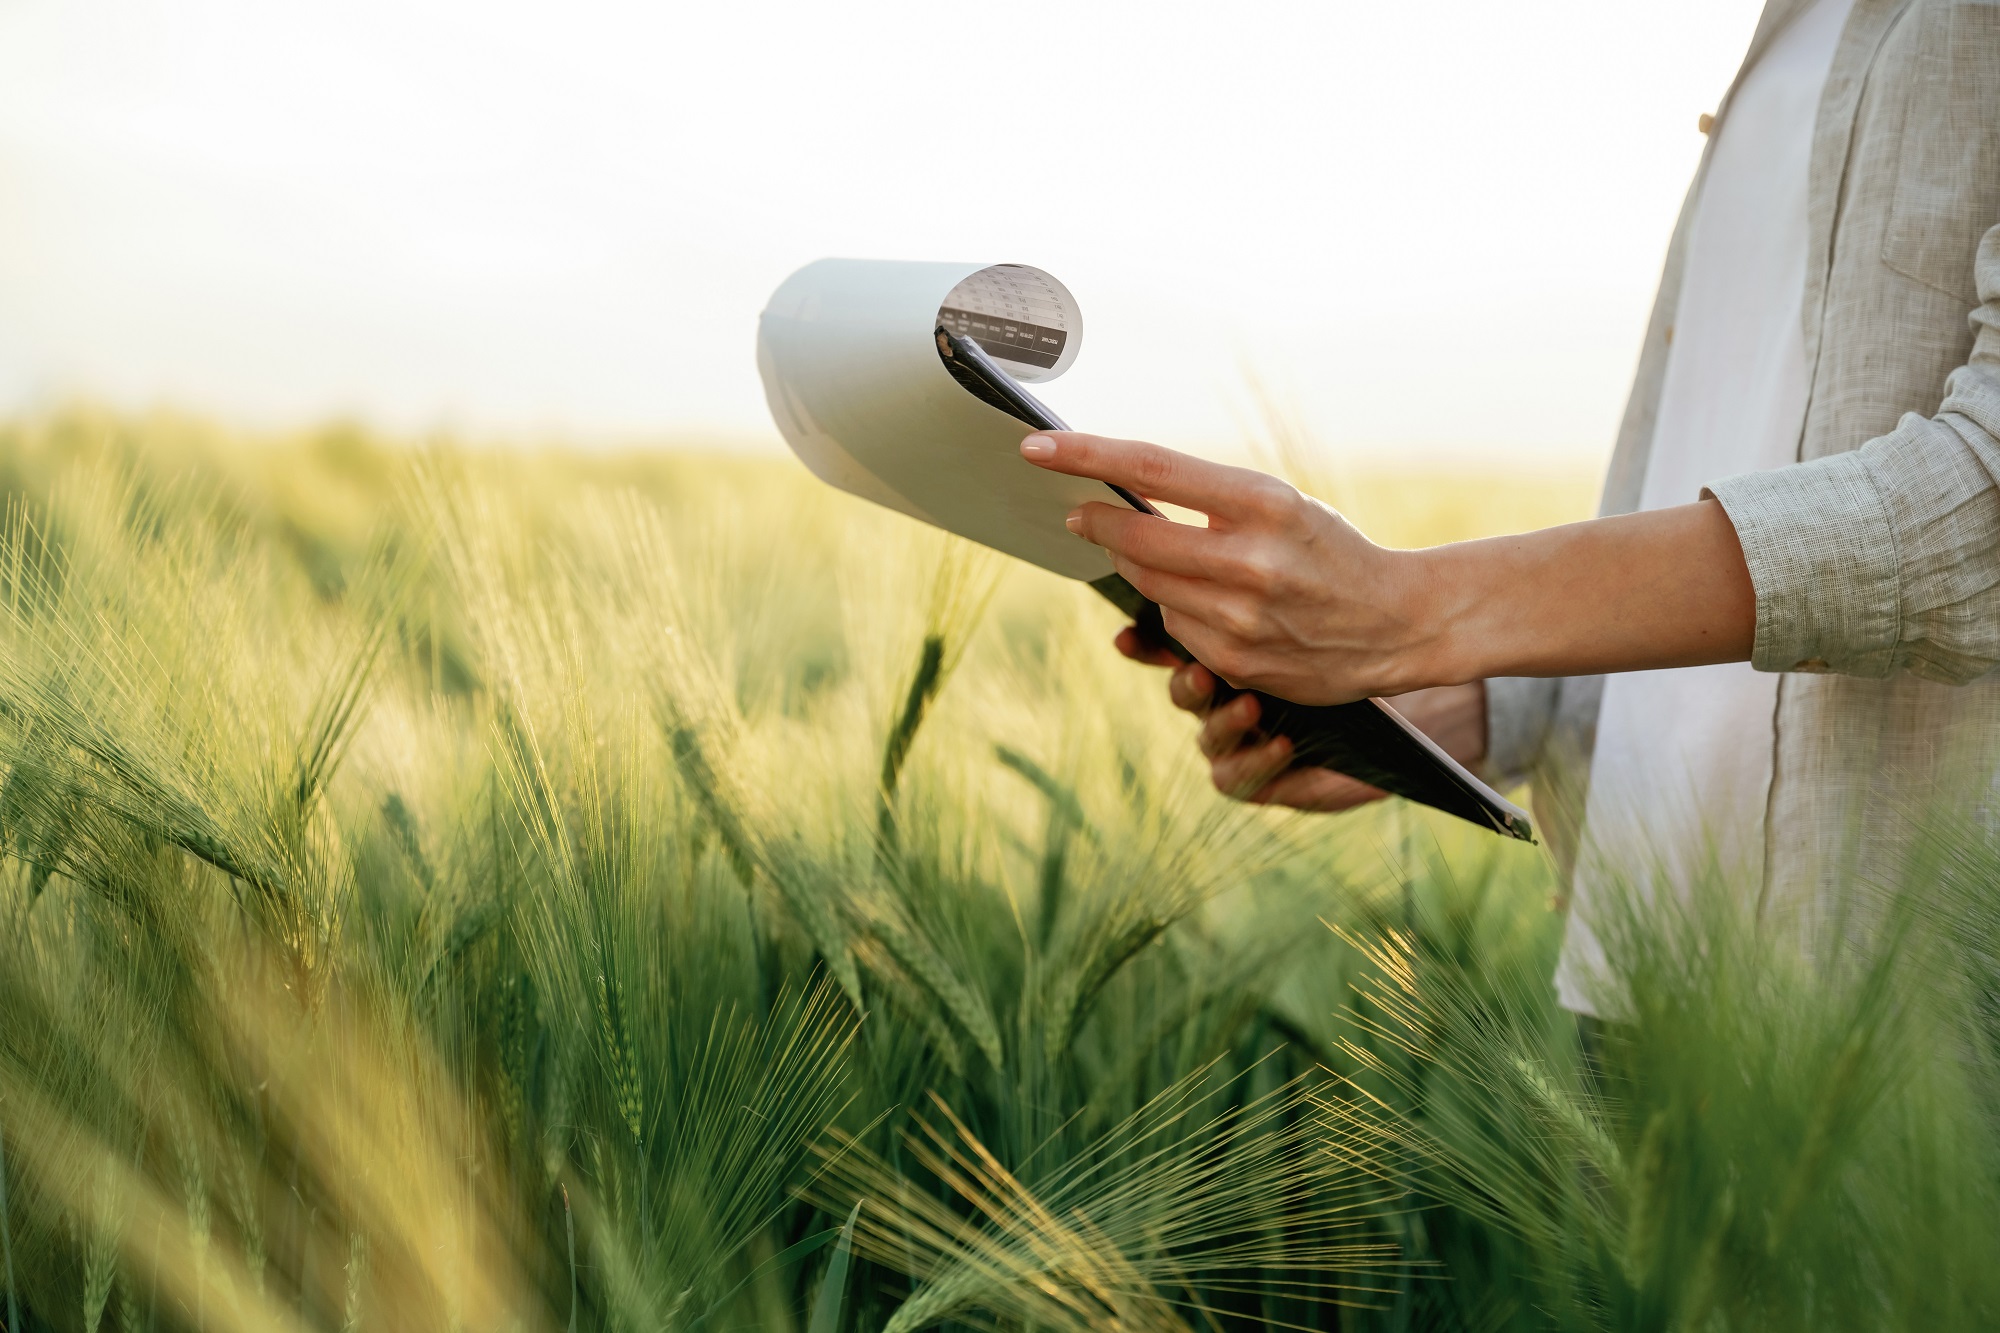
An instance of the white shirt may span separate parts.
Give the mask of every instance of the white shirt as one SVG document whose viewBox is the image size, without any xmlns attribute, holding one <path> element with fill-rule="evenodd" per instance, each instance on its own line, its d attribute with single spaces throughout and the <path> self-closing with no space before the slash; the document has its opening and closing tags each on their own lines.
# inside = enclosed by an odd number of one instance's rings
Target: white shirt
<svg viewBox="0 0 2000 1333">
<path fill-rule="evenodd" d="M 1807 257 L 1808 166 L 1819 99 L 1853 0 L 1819 0 L 1785 28 L 1740 83 L 1719 128 L 1694 218 L 1640 509 L 1690 504 L 1713 479 L 1795 463 L 1809 391 L 1801 318 Z M 1565 1007 L 1595 1013 L 1615 999 L 1591 1003 L 1592 981 L 1604 955 L 1589 922 L 1592 901 L 1619 884 L 1683 890 L 1712 869 L 1745 894 L 1761 894 L 1778 678 L 1740 662 L 1712 666 L 1614 675 L 1605 682 L 1569 929 L 1556 982 Z"/>
</svg>

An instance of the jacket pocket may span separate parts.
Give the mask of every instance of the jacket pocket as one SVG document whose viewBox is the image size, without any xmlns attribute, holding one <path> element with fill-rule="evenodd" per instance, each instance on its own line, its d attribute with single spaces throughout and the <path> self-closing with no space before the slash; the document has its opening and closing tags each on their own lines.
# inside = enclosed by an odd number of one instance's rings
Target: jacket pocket
<svg viewBox="0 0 2000 1333">
<path fill-rule="evenodd" d="M 1883 246 L 1882 260 L 1893 270 L 1966 302 L 1968 309 L 1978 303 L 1974 274 L 1975 253 L 1983 233 L 2000 220 L 2000 0 L 1919 0 L 1914 52 L 1900 138 L 1896 185 Z"/>
</svg>

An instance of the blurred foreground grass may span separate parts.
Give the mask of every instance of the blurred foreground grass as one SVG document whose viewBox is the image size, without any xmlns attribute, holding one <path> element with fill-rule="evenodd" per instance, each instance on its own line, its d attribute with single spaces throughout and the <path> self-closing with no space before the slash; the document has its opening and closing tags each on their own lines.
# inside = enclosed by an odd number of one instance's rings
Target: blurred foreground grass
<svg viewBox="0 0 2000 1333">
<path fill-rule="evenodd" d="M 1547 982 L 1562 928 L 1541 854 L 1396 805 L 1328 821 L 1231 806 L 1210 792 L 1155 676 L 1109 651 L 1115 615 L 1083 590 L 995 560 L 821 488 L 790 464 L 668 456 L 398 449 L 351 430 L 249 442 L 194 422 L 73 411 L 0 429 L 12 513 L 0 545 L 0 1248 L 10 1328 L 483 1329 L 1347 1328 L 1352 1329 L 1978 1327 L 1995 1307 L 1994 858 L 1973 833 L 1944 829 L 1851 964 L 1806 967 L 1719 886 L 1678 905 L 1633 898 L 1631 930 L 1609 933 L 1632 1012 L 1586 1063 Z M 1370 476 L 1324 488 L 1379 540 L 1414 543 L 1579 517 L 1587 481 Z"/>
</svg>

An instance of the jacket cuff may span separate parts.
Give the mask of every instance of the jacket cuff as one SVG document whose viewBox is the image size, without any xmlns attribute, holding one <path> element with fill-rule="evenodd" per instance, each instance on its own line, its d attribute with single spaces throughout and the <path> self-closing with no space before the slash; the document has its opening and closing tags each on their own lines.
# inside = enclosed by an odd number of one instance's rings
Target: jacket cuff
<svg viewBox="0 0 2000 1333">
<path fill-rule="evenodd" d="M 1557 679 L 1497 677 L 1485 681 L 1487 732 L 1485 771 L 1498 786 L 1505 787 L 1523 781 L 1541 757 L 1553 722 L 1561 682 Z"/>
<path fill-rule="evenodd" d="M 1702 493 L 1720 501 L 1734 526 L 1756 593 L 1756 622 L 1752 664 L 1758 670 L 1776 672 L 1832 672 L 1881 678 L 1893 670 L 1901 622 L 1898 556 L 1890 510 L 1860 451 L 1715 481 Z"/>
</svg>

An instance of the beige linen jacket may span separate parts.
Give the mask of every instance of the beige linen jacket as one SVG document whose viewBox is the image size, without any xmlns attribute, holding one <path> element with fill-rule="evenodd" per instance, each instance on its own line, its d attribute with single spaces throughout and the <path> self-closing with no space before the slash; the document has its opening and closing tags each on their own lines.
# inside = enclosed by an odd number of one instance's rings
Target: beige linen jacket
<svg viewBox="0 0 2000 1333">
<path fill-rule="evenodd" d="M 1812 913 L 1837 883 L 1893 877 L 1901 851 L 1897 836 L 1915 807 L 1943 797 L 1995 816 L 2000 808 L 2000 438 L 2000 0 L 1855 0 L 1819 106 L 1810 164 L 1804 333 L 1811 388 L 1795 465 L 1709 484 L 1735 524 L 1756 590 L 1755 668 L 1781 673 L 1766 834 L 1765 908 Z M 1489 764 L 1501 778 L 1532 777 L 1542 822 L 1565 865 L 1573 855 L 1603 678 L 1489 681 Z M 1647 466 L 1679 296 L 1689 225 L 1707 166 L 1705 154 L 1675 232 L 1600 506 L 1605 515 L 1635 509 Z M 1743 66 L 1747 71 L 1809 0 L 1769 0 Z M 1726 97 L 1710 129 L 1710 145 L 1729 129 Z"/>
</svg>

